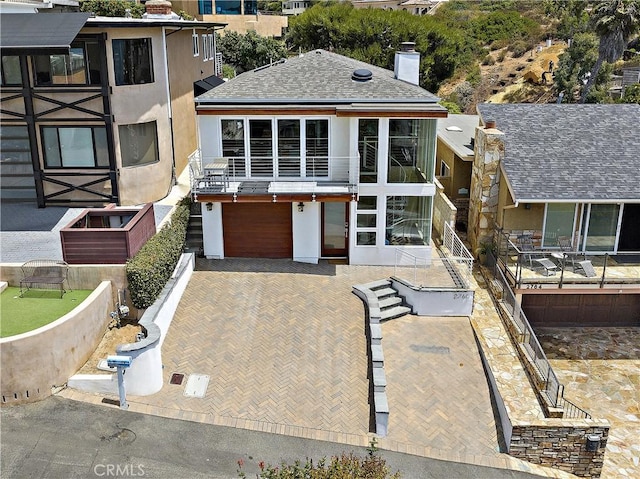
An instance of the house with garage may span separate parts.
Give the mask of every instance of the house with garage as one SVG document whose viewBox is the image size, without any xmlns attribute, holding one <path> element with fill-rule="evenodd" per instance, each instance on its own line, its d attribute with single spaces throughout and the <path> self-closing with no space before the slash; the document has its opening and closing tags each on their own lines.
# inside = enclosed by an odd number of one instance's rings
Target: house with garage
<svg viewBox="0 0 640 479">
<path fill-rule="evenodd" d="M 640 325 L 640 154 L 640 104 L 480 104 L 478 108 L 481 124 L 475 131 L 475 157 L 472 169 L 468 237 L 473 249 L 477 251 L 493 244 L 498 266 L 507 279 L 532 324 L 557 325 L 574 324 L 600 326 Z"/>
<path fill-rule="evenodd" d="M 435 169 L 436 120 L 447 117 L 447 110 L 437 103 L 438 98 L 418 86 L 419 55 L 408 42 L 395 57 L 395 71 L 383 69 L 324 50 L 317 50 L 244 73 L 196 98 L 199 146 L 191 161 L 193 177 L 192 191 L 194 200 L 202 204 L 204 255 L 209 258 L 242 257 L 290 258 L 315 264 L 320 258 L 342 258 L 353 264 L 395 264 L 397 251 L 403 249 L 422 257 L 431 257 L 430 241 Z"/>
<path fill-rule="evenodd" d="M 146 2 L 146 18 L 93 17 L 89 13 L 69 12 L 7 13 L 1 15 L 0 155 L 1 199 L 32 202 L 39 207 L 59 205 L 100 206 L 106 204 L 137 205 L 158 200 L 165 196 L 187 164 L 187 159 L 196 147 L 196 123 L 193 102 L 195 95 L 211 88 L 221 71 L 215 67 L 214 31 L 223 28 L 223 24 L 183 20 L 172 12 L 170 2 L 151 0 Z"/>
</svg>

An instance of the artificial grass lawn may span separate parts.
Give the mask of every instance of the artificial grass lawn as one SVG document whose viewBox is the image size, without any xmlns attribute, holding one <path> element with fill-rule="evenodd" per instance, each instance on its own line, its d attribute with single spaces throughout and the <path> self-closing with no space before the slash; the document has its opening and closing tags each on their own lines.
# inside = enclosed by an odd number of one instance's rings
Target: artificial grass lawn
<svg viewBox="0 0 640 479">
<path fill-rule="evenodd" d="M 20 287 L 8 287 L 0 294 L 0 337 L 7 337 L 33 330 L 57 320 L 80 304 L 91 294 L 92 290 L 78 290 L 68 291 L 60 299 L 60 293 L 58 289 L 32 289 L 28 291 L 20 298 Z"/>
</svg>

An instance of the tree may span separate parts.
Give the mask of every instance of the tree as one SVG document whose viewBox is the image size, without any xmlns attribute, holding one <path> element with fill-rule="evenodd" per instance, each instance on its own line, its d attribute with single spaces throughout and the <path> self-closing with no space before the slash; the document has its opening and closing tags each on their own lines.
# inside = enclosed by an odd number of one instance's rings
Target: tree
<svg viewBox="0 0 640 479">
<path fill-rule="evenodd" d="M 558 64 L 554 74 L 554 82 L 558 92 L 563 92 L 563 102 L 568 103 L 572 103 L 579 99 L 584 83 L 597 59 L 597 49 L 598 41 L 595 35 L 591 33 L 579 33 L 574 36 L 570 47 L 565 50 L 559 57 Z"/>
<path fill-rule="evenodd" d="M 222 36 L 218 36 L 216 40 L 217 49 L 222 55 L 225 63 L 231 65 L 240 72 L 254 69 L 271 63 L 287 57 L 287 51 L 284 43 L 275 39 L 266 37 L 262 37 L 254 31 L 249 31 L 245 35 L 232 31 L 228 31 Z"/>
<path fill-rule="evenodd" d="M 103 0 L 79 0 L 80 11 L 85 12 L 92 12 L 99 16 L 116 17 L 125 17 L 127 8 L 130 11 L 132 18 L 142 18 L 142 16 L 145 12 L 145 8 L 144 6 L 133 1 L 121 0 L 123 1 Z"/>
<path fill-rule="evenodd" d="M 631 36 L 640 29 L 640 0 L 608 0 L 595 5 L 593 12 L 593 22 L 594 28 L 599 37 L 598 57 L 591 71 L 581 96 L 580 102 L 584 104 L 604 62 L 611 63 L 619 59 L 622 55 Z"/>
</svg>

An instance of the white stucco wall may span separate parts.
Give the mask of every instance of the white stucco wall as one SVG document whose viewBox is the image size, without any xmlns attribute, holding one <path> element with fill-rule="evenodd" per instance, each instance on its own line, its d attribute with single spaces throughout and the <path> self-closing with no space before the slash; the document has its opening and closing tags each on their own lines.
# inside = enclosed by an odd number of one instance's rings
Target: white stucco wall
<svg viewBox="0 0 640 479">
<path fill-rule="evenodd" d="M 209 259 L 224 259 L 224 241 L 223 234 L 222 211 L 222 203 L 212 203 L 212 211 L 207 210 L 206 203 L 202 203 L 202 210 L 203 247 L 205 257 Z"/>
<path fill-rule="evenodd" d="M 298 212 L 297 203 L 292 203 L 293 254 L 294 261 L 317 264 L 320 256 L 320 219 L 321 203 L 317 202 L 304 202 L 304 212 Z"/>
</svg>

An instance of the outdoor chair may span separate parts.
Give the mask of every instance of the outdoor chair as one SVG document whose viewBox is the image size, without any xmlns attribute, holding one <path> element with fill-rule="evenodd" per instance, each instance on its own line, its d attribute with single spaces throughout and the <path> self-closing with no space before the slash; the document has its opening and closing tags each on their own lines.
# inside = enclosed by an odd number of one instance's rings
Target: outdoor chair
<svg viewBox="0 0 640 479">
<path fill-rule="evenodd" d="M 547 258 L 542 257 L 536 258 L 535 248 L 533 244 L 533 240 L 531 235 L 521 235 L 517 237 L 518 249 L 523 253 L 522 256 L 523 260 L 529 263 L 529 267 L 535 271 L 536 270 L 541 269 L 540 273 L 545 276 L 555 275 L 557 269 L 557 265 Z"/>
<path fill-rule="evenodd" d="M 559 236 L 557 239 L 558 246 L 560 247 L 560 252 L 552 253 L 553 257 L 561 261 L 566 258 L 566 260 L 570 261 L 574 273 L 580 273 L 587 277 L 595 277 L 597 275 L 590 260 L 587 260 L 585 255 L 575 251 L 571 242 L 571 238 L 567 236 Z"/>
</svg>

